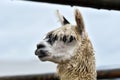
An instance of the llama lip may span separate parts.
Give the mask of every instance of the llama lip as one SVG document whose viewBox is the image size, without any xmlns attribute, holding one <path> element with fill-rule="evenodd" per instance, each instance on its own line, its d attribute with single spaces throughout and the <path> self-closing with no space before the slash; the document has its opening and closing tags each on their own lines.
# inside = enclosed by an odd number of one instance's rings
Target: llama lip
<svg viewBox="0 0 120 80">
<path fill-rule="evenodd" d="M 42 58 L 48 56 L 46 55 L 38 55 L 39 58 Z"/>
<path fill-rule="evenodd" d="M 48 52 L 44 50 L 40 50 L 38 55 L 36 55 L 40 58 L 42 58 L 48 56 L 47 53 Z"/>
</svg>

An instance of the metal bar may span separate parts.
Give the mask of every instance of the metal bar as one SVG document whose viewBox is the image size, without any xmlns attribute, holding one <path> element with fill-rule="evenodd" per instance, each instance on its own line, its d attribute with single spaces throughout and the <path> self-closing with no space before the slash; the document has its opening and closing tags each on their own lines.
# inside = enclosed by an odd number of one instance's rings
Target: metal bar
<svg viewBox="0 0 120 80">
<path fill-rule="evenodd" d="M 109 79 L 116 78 L 120 78 L 120 69 L 112 69 L 110 70 L 98 70 L 97 73 L 97 78 L 100 79 Z"/>
<path fill-rule="evenodd" d="M 0 77 L 0 80 L 59 80 L 58 76 L 54 73 L 51 73 L 47 74 L 42 74 L 32 75 L 28 75 L 14 76 L 7 76 L 9 77 L 6 76 L 4 77 Z M 98 70 L 97 73 L 97 79 L 107 79 L 120 78 L 120 69 L 112 69 L 110 70 Z"/>
<path fill-rule="evenodd" d="M 94 8 L 101 9 L 116 10 L 120 10 L 120 0 L 26 0 L 24 1 L 29 1 L 42 2 L 50 3 L 59 4 L 68 5 L 75 6 L 79 6 L 90 7 Z"/>
<path fill-rule="evenodd" d="M 59 79 L 56 75 L 55 73 L 50 73 L 46 74 L 38 74 L 34 75 L 36 74 L 32 75 L 24 75 L 12 76 L 8 76 L 0 77 L 0 80 L 59 80 Z"/>
</svg>

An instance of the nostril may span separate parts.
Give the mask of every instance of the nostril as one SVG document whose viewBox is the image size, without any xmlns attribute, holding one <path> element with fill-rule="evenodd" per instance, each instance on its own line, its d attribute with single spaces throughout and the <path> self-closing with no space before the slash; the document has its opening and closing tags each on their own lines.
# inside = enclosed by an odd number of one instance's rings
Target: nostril
<svg viewBox="0 0 120 80">
<path fill-rule="evenodd" d="M 44 48 L 46 46 L 42 44 L 38 44 L 37 47 L 37 49 Z"/>
</svg>

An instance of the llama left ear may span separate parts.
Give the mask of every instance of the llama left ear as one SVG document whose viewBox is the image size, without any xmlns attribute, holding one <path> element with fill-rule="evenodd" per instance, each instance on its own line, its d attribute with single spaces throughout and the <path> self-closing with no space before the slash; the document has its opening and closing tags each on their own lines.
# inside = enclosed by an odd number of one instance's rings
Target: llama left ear
<svg viewBox="0 0 120 80">
<path fill-rule="evenodd" d="M 77 29 L 80 34 L 83 35 L 84 31 L 85 31 L 84 22 L 81 14 L 77 8 L 75 11 L 75 18 L 77 26 Z"/>
<path fill-rule="evenodd" d="M 58 15 L 59 21 L 60 21 L 62 25 L 69 24 L 70 24 L 68 20 L 62 15 L 59 13 L 59 10 L 55 11 L 57 12 L 57 17 Z"/>
</svg>

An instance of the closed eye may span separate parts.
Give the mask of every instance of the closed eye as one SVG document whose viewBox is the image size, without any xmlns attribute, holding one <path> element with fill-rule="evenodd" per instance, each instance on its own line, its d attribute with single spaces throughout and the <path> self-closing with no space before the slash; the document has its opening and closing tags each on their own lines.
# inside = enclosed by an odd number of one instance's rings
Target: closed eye
<svg viewBox="0 0 120 80">
<path fill-rule="evenodd" d="M 52 35 L 48 37 L 45 38 L 49 40 L 46 41 L 52 45 L 58 38 L 57 35 L 53 36 Z"/>
<path fill-rule="evenodd" d="M 52 42 L 52 40 L 50 38 L 46 41 L 51 44 Z"/>
</svg>

